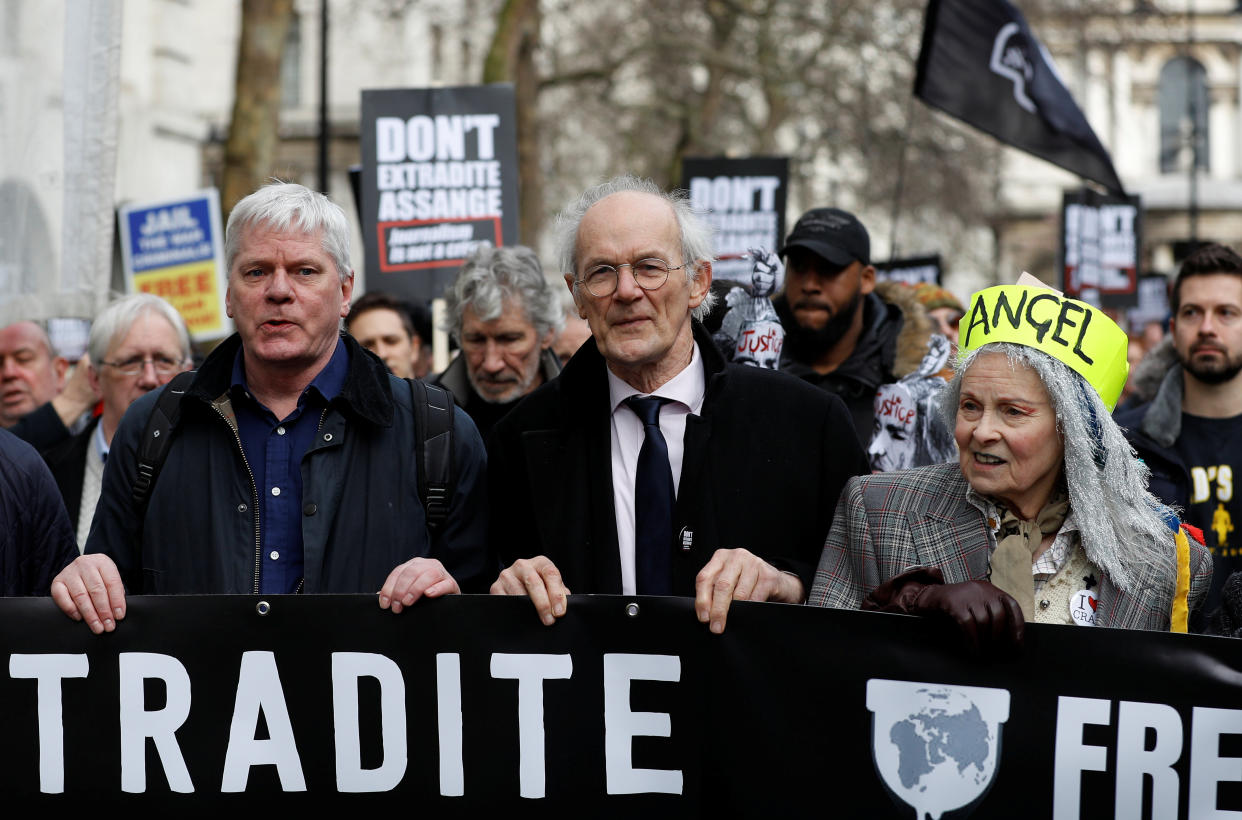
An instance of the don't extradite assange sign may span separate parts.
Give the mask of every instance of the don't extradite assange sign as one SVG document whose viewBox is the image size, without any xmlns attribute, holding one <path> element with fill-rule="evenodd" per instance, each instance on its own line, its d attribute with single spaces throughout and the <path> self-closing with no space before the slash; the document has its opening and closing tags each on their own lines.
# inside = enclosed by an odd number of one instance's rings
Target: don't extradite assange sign
<svg viewBox="0 0 1242 820">
<path fill-rule="evenodd" d="M 499 246 L 518 242 L 518 180 L 513 86 L 497 84 L 448 88 L 367 90 L 362 92 L 362 218 L 369 289 L 390 291 L 420 301 L 440 295 L 466 257 L 483 241 Z"/>
<path fill-rule="evenodd" d="M 1025 649 L 1009 658 L 980 660 L 965 654 L 951 625 L 928 619 L 778 605 L 735 604 L 724 635 L 712 635 L 694 618 L 691 599 L 574 596 L 567 615 L 551 628 L 540 625 L 526 599 L 469 595 L 419 604 L 398 616 L 378 609 L 373 596 L 135 597 L 117 631 L 100 637 L 64 617 L 48 600 L 0 600 L 0 627 L 9 664 L 0 684 L 4 716 L 0 786 L 9 804 L 65 808 L 104 801 L 183 811 L 278 805 L 417 806 L 420 812 L 539 814 L 572 810 L 584 816 L 686 815 L 769 816 L 820 805 L 828 815 L 855 817 L 1231 817 L 1242 808 L 1242 646 L 1232 639 L 1071 627 L 1029 626 Z"/>
</svg>

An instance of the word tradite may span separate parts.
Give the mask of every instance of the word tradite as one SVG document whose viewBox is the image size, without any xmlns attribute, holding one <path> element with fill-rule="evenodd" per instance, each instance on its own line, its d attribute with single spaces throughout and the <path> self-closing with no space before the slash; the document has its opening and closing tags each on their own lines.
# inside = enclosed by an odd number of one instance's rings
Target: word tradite
<svg viewBox="0 0 1242 820">
<path fill-rule="evenodd" d="M 66 720 L 66 681 L 94 676 L 115 676 L 119 698 L 119 790 L 135 795 L 151 789 L 183 794 L 206 790 L 223 794 L 249 791 L 252 769 L 274 768 L 281 793 L 332 790 L 343 793 L 387 792 L 398 788 L 406 778 L 412 743 L 420 734 L 434 734 L 440 797 L 466 796 L 461 653 L 436 652 L 433 669 L 406 670 L 388 655 L 371 652 L 331 652 L 327 674 L 330 681 L 334 782 L 308 782 L 308 773 L 323 772 L 316 757 L 322 750 L 306 742 L 305 731 L 297 731 L 275 651 L 244 651 L 236 661 L 237 672 L 231 719 L 217 724 L 213 737 L 223 745 L 223 769 L 214 780 L 201 770 L 193 777 L 188 761 L 203 762 L 201 750 L 183 746 L 181 735 L 194 705 L 216 694 L 194 686 L 186 664 L 171 654 L 121 651 L 113 668 L 94 669 L 86 653 L 12 653 L 9 657 L 9 678 L 36 682 L 22 706 L 37 715 L 38 781 L 41 794 L 60 794 L 83 774 L 67 765 L 66 733 L 80 729 Z M 631 686 L 651 683 L 676 684 L 682 679 L 681 657 L 663 654 L 604 653 L 592 661 L 602 665 L 604 751 L 603 792 L 610 795 L 682 794 L 682 771 L 637 767 L 633 745 L 672 737 L 670 714 L 632 709 Z M 568 653 L 493 653 L 487 665 L 491 679 L 517 682 L 518 796 L 528 799 L 545 798 L 545 682 L 574 678 L 576 658 Z M 412 674 L 435 675 L 434 703 L 407 702 L 407 676 Z M 365 688 L 378 710 L 378 732 L 364 732 L 360 694 Z M 577 672 L 590 661 L 579 654 Z"/>
</svg>

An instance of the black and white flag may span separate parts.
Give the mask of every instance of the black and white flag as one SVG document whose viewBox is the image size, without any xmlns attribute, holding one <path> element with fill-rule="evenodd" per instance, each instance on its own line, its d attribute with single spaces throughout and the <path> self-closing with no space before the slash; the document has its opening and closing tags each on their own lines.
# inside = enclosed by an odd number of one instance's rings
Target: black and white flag
<svg viewBox="0 0 1242 820">
<path fill-rule="evenodd" d="M 1114 193 L 1125 194 L 1110 157 L 1058 75 L 1051 58 L 1033 34 L 1018 9 L 1006 0 L 929 0 L 914 90 L 915 96 L 1003 141 L 1102 185 Z"/>
</svg>

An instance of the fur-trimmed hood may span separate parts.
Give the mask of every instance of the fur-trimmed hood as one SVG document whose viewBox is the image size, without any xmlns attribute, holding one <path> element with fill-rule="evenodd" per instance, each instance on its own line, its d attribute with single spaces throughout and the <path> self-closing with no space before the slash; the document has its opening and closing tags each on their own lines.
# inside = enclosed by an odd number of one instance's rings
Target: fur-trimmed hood
<svg viewBox="0 0 1242 820">
<path fill-rule="evenodd" d="M 1131 373 L 1129 381 L 1132 387 L 1132 406 L 1153 400 L 1170 370 L 1179 364 L 1178 358 L 1172 337 L 1170 334 L 1160 341 L 1157 345 L 1147 352 Z"/>
<path fill-rule="evenodd" d="M 928 351 L 928 340 L 933 331 L 933 324 L 918 299 L 914 289 L 899 282 L 891 281 L 878 281 L 874 291 L 883 301 L 900 309 L 903 315 L 902 327 L 897 337 L 892 370 L 894 376 L 900 378 L 910 374 L 918 369 Z"/>
</svg>

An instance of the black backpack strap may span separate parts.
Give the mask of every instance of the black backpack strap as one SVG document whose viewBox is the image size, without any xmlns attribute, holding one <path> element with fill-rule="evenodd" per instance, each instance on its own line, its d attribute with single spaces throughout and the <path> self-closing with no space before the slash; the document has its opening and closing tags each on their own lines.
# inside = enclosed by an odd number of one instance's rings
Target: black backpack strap
<svg viewBox="0 0 1242 820">
<path fill-rule="evenodd" d="M 415 423 L 416 460 L 419 470 L 419 483 L 421 499 L 425 510 L 428 531 L 434 537 L 447 519 L 450 504 L 454 491 L 454 402 L 451 394 L 440 386 L 428 384 L 418 379 L 408 379 Z"/>
<path fill-rule="evenodd" d="M 137 474 L 132 491 L 132 496 L 138 520 L 141 526 L 152 491 L 169 449 L 172 431 L 179 419 L 181 400 L 196 375 L 195 371 L 185 371 L 176 375 L 159 395 L 154 409 L 149 417 L 139 445 Z"/>
</svg>

